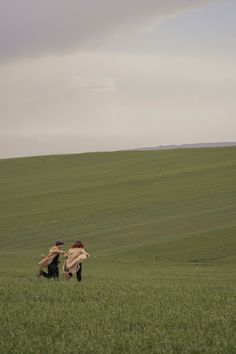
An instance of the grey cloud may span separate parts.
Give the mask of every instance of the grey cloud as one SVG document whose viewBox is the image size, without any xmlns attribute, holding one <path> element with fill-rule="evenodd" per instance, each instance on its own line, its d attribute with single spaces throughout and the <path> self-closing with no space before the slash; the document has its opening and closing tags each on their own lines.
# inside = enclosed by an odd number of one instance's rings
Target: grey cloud
<svg viewBox="0 0 236 354">
<path fill-rule="evenodd" d="M 122 0 L 39 0 L 9 0 L 0 2 L 0 59 L 14 58 L 19 56 L 38 55 L 48 53 L 54 54 L 93 45 L 106 36 L 124 31 L 145 28 L 157 21 L 175 14 L 216 0 Z"/>
<path fill-rule="evenodd" d="M 187 57 L 138 55 L 90 52 L 85 54 L 80 52 L 69 56 L 51 57 L 41 57 L 34 60 L 27 59 L 0 65 L 0 95 L 1 99 L 0 112 L 0 157 L 41 154 L 65 153 L 98 150 L 106 150 L 166 144 L 235 140 L 236 123 L 235 118 L 236 104 L 234 95 L 236 87 L 236 70 L 234 60 L 203 56 L 202 58 L 192 59 Z M 96 90 L 102 84 L 107 87 L 107 90 Z M 115 90 L 110 90 L 114 86 Z"/>
</svg>

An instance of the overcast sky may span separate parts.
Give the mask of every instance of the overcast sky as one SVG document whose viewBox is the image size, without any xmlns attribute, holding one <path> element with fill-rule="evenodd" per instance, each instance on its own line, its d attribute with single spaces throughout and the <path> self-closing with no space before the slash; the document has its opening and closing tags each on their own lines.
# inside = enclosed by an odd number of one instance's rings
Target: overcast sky
<svg viewBox="0 0 236 354">
<path fill-rule="evenodd" d="M 236 0 L 62 0 L 0 0 L 0 157 L 22 156 L 122 149 L 157 145 L 205 142 L 236 141 L 236 131 Z"/>
</svg>

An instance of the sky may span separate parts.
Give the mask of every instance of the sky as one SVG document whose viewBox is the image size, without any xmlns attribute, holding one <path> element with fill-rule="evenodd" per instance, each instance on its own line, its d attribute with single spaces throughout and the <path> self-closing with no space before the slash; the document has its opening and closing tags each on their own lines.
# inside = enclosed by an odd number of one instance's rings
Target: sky
<svg viewBox="0 0 236 354">
<path fill-rule="evenodd" d="M 236 141 L 236 39 L 236 0 L 43 0 L 0 0 L 0 158 L 50 154 L 62 154 L 95 151 L 106 151 L 172 144 Z"/>
</svg>

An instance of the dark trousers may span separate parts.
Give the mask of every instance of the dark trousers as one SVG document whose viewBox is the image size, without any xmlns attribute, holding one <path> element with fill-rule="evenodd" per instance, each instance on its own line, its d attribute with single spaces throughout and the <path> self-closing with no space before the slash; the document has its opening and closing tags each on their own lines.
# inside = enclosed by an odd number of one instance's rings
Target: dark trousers
<svg viewBox="0 0 236 354">
<path fill-rule="evenodd" d="M 58 279 L 59 275 L 59 269 L 57 264 L 53 264 L 53 263 L 48 266 L 48 273 L 44 272 L 42 273 L 43 277 L 50 279 L 51 278 Z"/>
<path fill-rule="evenodd" d="M 80 267 L 76 274 L 77 276 L 77 280 L 80 281 L 82 280 L 82 263 L 78 264 L 80 265 Z"/>
<path fill-rule="evenodd" d="M 76 274 L 77 278 L 78 281 L 82 281 L 82 263 L 78 264 L 80 265 L 80 267 Z M 70 277 L 72 277 L 72 273 L 69 273 Z"/>
</svg>

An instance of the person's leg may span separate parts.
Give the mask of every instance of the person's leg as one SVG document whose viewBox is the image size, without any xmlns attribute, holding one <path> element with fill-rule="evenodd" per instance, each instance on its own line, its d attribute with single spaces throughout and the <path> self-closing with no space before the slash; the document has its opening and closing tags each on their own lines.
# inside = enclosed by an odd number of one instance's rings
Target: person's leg
<svg viewBox="0 0 236 354">
<path fill-rule="evenodd" d="M 57 265 L 55 265 L 53 271 L 53 275 L 54 281 L 55 279 L 58 280 L 59 276 L 59 269 Z"/>
<path fill-rule="evenodd" d="M 55 280 L 57 280 L 59 277 L 59 269 L 57 264 L 51 264 L 50 267 L 51 277 Z"/>
<path fill-rule="evenodd" d="M 77 279 L 78 281 L 82 281 L 82 263 L 78 264 L 80 265 L 80 267 L 76 274 L 77 275 Z"/>
<path fill-rule="evenodd" d="M 43 269 L 44 268 L 40 268 L 36 275 L 38 278 L 42 276 L 44 272 Z"/>
<path fill-rule="evenodd" d="M 67 273 L 64 273 L 65 278 L 68 280 L 72 277 L 73 274 L 69 272 L 65 272 Z"/>
<path fill-rule="evenodd" d="M 53 270 L 51 265 L 49 265 L 48 268 L 48 273 L 44 272 L 43 270 L 42 275 L 42 276 L 49 279 L 52 278 L 53 274 Z"/>
</svg>

